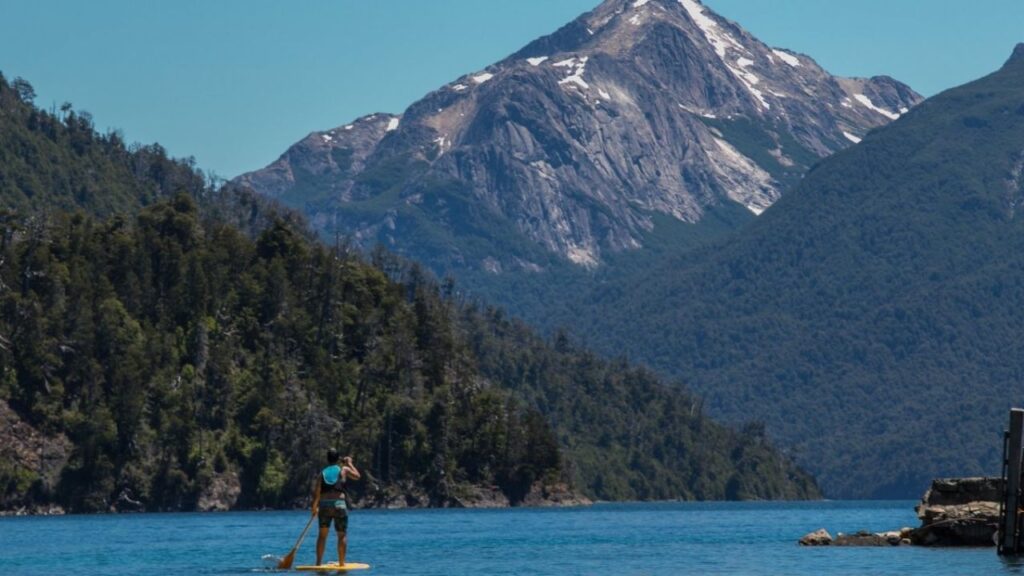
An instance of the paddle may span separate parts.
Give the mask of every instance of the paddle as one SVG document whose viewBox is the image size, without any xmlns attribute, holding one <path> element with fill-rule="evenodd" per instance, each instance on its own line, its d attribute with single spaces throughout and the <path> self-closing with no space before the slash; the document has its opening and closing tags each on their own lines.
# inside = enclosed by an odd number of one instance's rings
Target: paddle
<svg viewBox="0 0 1024 576">
<path fill-rule="evenodd" d="M 312 523 L 313 519 L 317 517 L 315 515 L 311 515 L 309 520 L 299 537 L 295 545 L 287 555 L 280 560 L 277 566 L 277 569 L 286 570 L 291 569 L 295 556 L 300 545 Z"/>
</svg>

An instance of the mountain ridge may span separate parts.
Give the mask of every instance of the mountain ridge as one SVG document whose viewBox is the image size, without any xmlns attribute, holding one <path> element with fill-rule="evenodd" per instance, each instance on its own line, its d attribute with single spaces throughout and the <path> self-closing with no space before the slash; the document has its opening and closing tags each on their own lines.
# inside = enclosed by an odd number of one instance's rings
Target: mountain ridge
<svg viewBox="0 0 1024 576">
<path fill-rule="evenodd" d="M 430 264 L 435 270 L 468 269 L 494 273 L 546 269 L 551 256 L 589 269 L 600 265 L 606 253 L 636 250 L 654 225 L 652 214 L 666 214 L 683 223 L 696 223 L 717 206 L 738 203 L 756 215 L 768 206 L 813 163 L 894 118 L 921 99 L 916 93 L 889 78 L 835 79 L 808 57 L 771 48 L 693 0 L 609 1 L 550 35 L 536 40 L 507 58 L 441 86 L 398 115 L 372 115 L 329 131 L 311 133 L 266 169 L 243 175 L 234 180 L 303 210 L 326 236 L 349 235 L 366 246 L 378 242 Z M 448 214 L 451 203 L 480 211 L 476 219 L 503 229 L 498 239 Z M 416 249 L 413 234 L 438 238 L 429 249 Z"/>
</svg>

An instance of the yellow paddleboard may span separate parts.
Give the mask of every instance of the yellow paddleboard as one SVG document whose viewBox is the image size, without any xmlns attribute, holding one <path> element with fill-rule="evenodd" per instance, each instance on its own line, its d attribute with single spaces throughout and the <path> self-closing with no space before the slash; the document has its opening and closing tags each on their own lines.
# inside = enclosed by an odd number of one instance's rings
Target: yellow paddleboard
<svg viewBox="0 0 1024 576">
<path fill-rule="evenodd" d="M 369 569 L 371 565 L 363 563 L 345 563 L 343 566 L 336 563 L 329 563 L 317 566 L 315 565 L 297 566 L 295 569 L 299 571 L 316 571 L 321 572 L 359 570 Z"/>
</svg>

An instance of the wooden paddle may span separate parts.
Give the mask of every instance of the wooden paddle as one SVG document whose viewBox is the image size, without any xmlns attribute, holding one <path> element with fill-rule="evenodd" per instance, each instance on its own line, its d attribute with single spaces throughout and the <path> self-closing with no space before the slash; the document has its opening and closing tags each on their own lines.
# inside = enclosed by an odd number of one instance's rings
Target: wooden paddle
<svg viewBox="0 0 1024 576">
<path fill-rule="evenodd" d="M 317 516 L 312 514 L 295 545 L 287 555 L 280 560 L 276 569 L 285 570 L 291 569 L 295 556 L 300 545 L 312 523 L 312 522 Z"/>
</svg>

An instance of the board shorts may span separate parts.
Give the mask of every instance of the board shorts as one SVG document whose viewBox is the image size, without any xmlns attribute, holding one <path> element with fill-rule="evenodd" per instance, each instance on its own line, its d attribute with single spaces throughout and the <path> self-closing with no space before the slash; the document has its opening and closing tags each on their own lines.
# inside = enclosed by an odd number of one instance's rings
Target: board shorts
<svg viewBox="0 0 1024 576">
<path fill-rule="evenodd" d="M 348 519 L 347 504 L 344 499 L 337 499 L 335 500 L 325 500 L 320 502 L 318 510 L 318 521 L 320 528 L 325 528 L 330 526 L 333 518 L 336 532 L 341 533 L 347 533 Z"/>
</svg>

